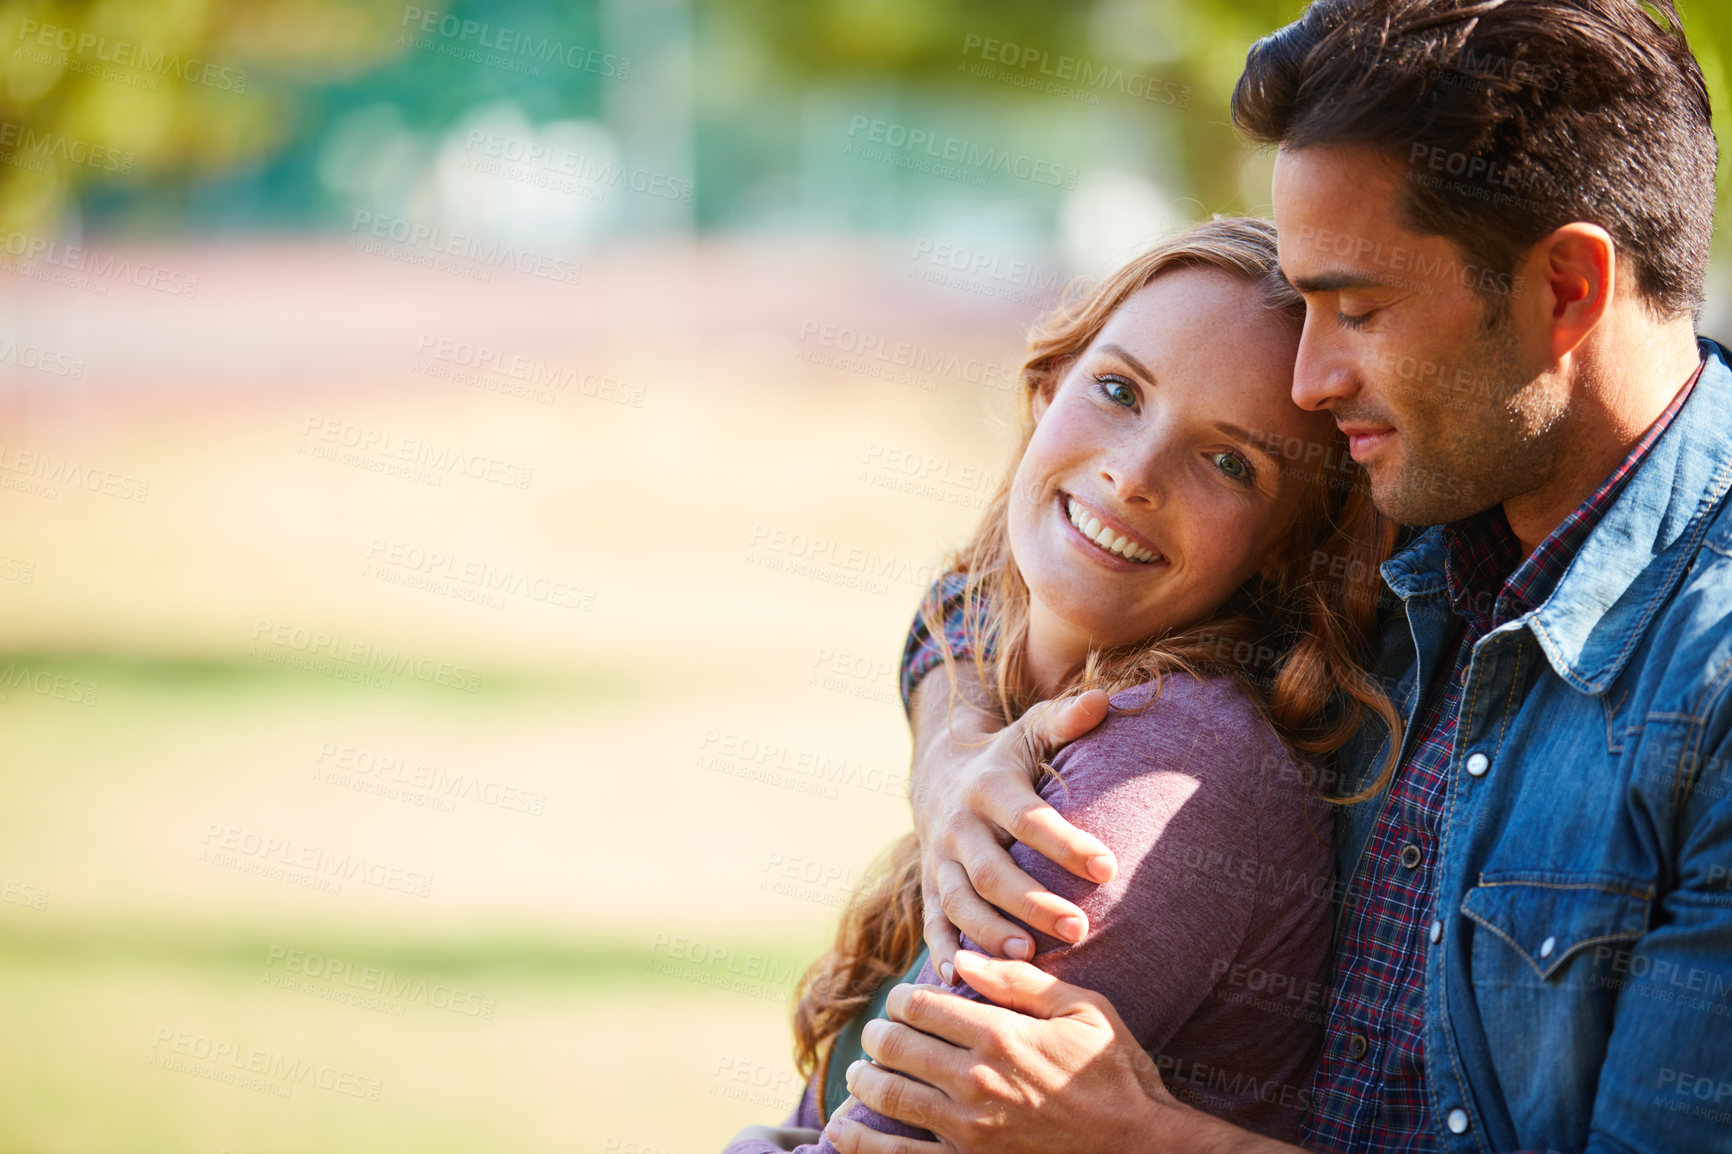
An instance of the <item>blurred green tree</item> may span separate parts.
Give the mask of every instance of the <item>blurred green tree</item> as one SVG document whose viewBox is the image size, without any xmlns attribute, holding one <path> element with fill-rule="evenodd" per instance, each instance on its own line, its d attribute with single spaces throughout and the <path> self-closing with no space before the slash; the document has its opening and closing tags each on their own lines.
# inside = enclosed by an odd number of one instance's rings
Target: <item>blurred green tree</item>
<svg viewBox="0 0 1732 1154">
<path fill-rule="evenodd" d="M 968 84 L 957 65 L 968 37 L 991 37 L 1048 52 L 1146 70 L 1192 87 L 1191 114 L 1178 119 L 1183 152 L 1179 166 L 1190 185 L 1181 191 L 1212 211 L 1251 211 L 1266 180 L 1246 180 L 1247 154 L 1228 117 L 1228 101 L 1251 43 L 1294 19 L 1304 10 L 1304 0 L 1096 0 L 1088 4 L 1054 4 L 1047 0 L 799 0 L 695 0 L 701 9 L 760 40 L 786 70 L 805 78 L 896 76 L 912 84 L 939 86 Z M 1723 0 L 1679 0 L 1686 28 L 1708 82 L 1718 136 L 1725 141 L 1732 107 L 1726 64 L 1732 53 L 1732 5 Z M 1732 223 L 1728 167 L 1720 166 L 1720 220 Z"/>
<path fill-rule="evenodd" d="M 292 85 L 328 83 L 373 67 L 397 53 L 403 5 L 393 0 L 111 0 L 0 0 L 0 229 L 41 236 L 52 232 L 66 206 L 86 188 L 108 182 L 220 173 L 270 153 L 282 142 L 289 113 L 285 100 Z"/>
<path fill-rule="evenodd" d="M 404 5 L 398 0 L 0 0 L 0 229 L 50 233 L 67 205 L 89 188 L 221 175 L 277 153 L 295 133 L 291 99 L 299 89 L 339 85 L 401 56 Z M 1227 101 L 1250 43 L 1299 14 L 1302 0 L 1103 0 L 1074 4 L 1024 0 L 691 0 L 705 26 L 730 32 L 795 83 L 892 78 L 913 88 L 979 91 L 961 69 L 968 38 L 993 38 L 1050 53 L 1141 70 L 1190 88 L 1189 115 L 1175 118 L 1183 196 L 1194 198 L 1207 212 L 1256 209 L 1267 185 L 1228 121 Z M 1682 0 L 1686 24 L 1708 80 L 1722 137 L 1732 101 L 1726 62 L 1732 55 L 1732 6 L 1721 0 Z M 1732 221 L 1726 166 L 1721 166 L 1721 220 Z M 548 20 L 571 16 L 549 0 Z"/>
</svg>

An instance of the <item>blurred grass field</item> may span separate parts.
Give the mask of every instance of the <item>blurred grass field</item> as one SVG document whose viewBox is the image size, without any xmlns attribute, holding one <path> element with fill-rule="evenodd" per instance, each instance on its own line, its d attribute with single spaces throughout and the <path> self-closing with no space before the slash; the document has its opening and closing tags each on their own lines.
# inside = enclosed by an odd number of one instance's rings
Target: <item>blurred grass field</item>
<svg viewBox="0 0 1732 1154">
<path fill-rule="evenodd" d="M 8 302 L 90 359 L 84 382 L 7 381 L 0 416 L 0 475 L 20 478 L 20 451 L 148 482 L 143 502 L 81 488 L 0 489 L 0 781 L 0 1152 L 459 1150 L 700 1152 L 749 1122 L 779 1121 L 799 1094 L 789 1057 L 788 992 L 875 853 L 906 825 L 906 738 L 892 670 L 924 573 L 977 516 L 980 480 L 996 473 L 1004 392 L 943 375 L 919 389 L 802 358 L 802 333 L 816 323 L 884 329 L 999 362 L 1014 359 L 1024 311 L 907 281 L 895 255 L 871 249 L 628 249 L 602 256 L 595 289 L 495 284 L 473 291 L 351 253 L 264 245 L 156 254 L 203 277 L 210 305 L 29 285 Z M 418 372 L 420 341 L 449 333 L 644 385 L 641 409 L 568 394 L 545 406 Z M 532 467 L 525 489 L 448 476 L 436 487 L 313 458 L 301 451 L 312 414 Z M 561 582 L 590 595 L 587 609 L 508 592 L 495 605 L 412 586 L 390 543 Z M 478 671 L 477 692 L 374 670 L 375 685 L 285 663 L 297 630 Z M 924 488 L 903 484 L 886 456 L 940 463 Z M 872 556 L 880 577 L 865 581 L 853 555 Z M 292 882 L 325 872 L 338 892 Z"/>
</svg>

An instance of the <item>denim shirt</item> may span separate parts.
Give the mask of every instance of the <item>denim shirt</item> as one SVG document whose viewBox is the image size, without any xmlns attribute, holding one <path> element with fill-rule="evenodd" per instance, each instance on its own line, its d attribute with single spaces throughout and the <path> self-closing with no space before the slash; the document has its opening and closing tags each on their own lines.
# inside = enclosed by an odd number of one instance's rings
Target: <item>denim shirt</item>
<svg viewBox="0 0 1732 1154">
<path fill-rule="evenodd" d="M 1703 340 L 1706 363 L 1692 395 L 1598 522 L 1548 600 L 1478 640 L 1468 667 L 1440 830 L 1435 913 L 1443 928 L 1425 963 L 1427 1077 L 1434 1118 L 1464 1110 L 1468 1125 L 1439 1130 L 1451 1154 L 1515 1151 L 1732 1151 L 1732 511 L 1732 367 L 1722 346 Z M 1378 669 L 1411 730 L 1423 689 L 1444 658 L 1451 631 L 1441 529 L 1431 529 L 1384 565 L 1382 575 L 1400 606 L 1381 636 Z M 1388 792 L 1344 813 L 1339 875 L 1349 887 Z M 1368 733 L 1343 760 L 1360 774 L 1380 763 L 1383 751 Z"/>
</svg>

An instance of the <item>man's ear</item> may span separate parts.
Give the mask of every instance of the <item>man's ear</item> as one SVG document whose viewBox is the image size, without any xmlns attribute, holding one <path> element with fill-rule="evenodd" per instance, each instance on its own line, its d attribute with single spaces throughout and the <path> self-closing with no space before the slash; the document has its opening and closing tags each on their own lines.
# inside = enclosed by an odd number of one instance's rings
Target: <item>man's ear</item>
<svg viewBox="0 0 1732 1154">
<path fill-rule="evenodd" d="M 1521 263 L 1510 291 L 1518 301 L 1526 294 L 1525 308 L 1547 332 L 1547 352 L 1554 361 L 1572 352 L 1603 318 L 1614 300 L 1621 272 L 1615 243 L 1604 227 L 1586 222 L 1571 222 L 1540 239 Z"/>
</svg>

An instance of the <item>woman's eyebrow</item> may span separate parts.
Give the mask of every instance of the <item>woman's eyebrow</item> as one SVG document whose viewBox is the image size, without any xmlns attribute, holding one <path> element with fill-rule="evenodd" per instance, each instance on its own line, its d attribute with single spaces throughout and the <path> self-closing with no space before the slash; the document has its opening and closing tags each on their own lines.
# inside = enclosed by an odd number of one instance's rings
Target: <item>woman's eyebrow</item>
<svg viewBox="0 0 1732 1154">
<path fill-rule="evenodd" d="M 1254 433 L 1230 422 L 1215 422 L 1214 428 L 1229 438 L 1239 442 L 1245 447 L 1273 461 L 1280 460 L 1269 448 L 1266 435 Z"/>
<path fill-rule="evenodd" d="M 1155 382 L 1155 375 L 1135 357 L 1122 346 L 1115 343 L 1100 345 L 1097 351 L 1103 353 L 1109 353 L 1124 361 L 1151 384 Z"/>
</svg>

